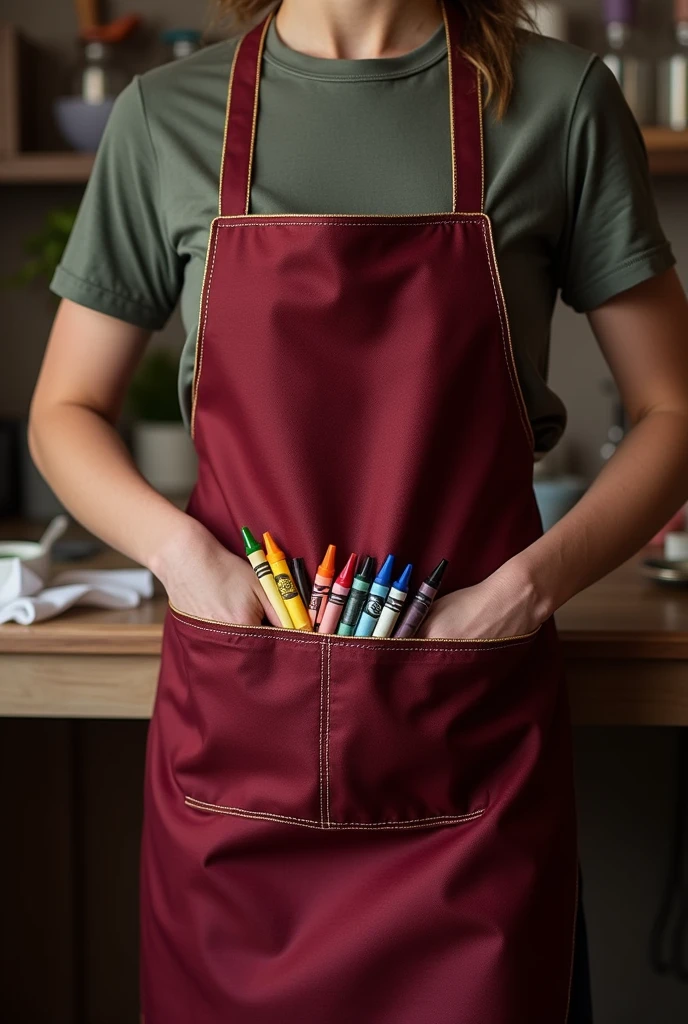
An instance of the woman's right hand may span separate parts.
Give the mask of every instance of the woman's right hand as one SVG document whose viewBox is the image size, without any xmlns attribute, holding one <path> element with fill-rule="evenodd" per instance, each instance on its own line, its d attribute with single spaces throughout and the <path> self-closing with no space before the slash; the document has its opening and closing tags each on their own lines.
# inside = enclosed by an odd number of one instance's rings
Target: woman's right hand
<svg viewBox="0 0 688 1024">
<path fill-rule="evenodd" d="M 172 604 L 180 611 L 196 617 L 249 626 L 259 625 L 266 615 L 272 625 L 280 626 L 280 622 L 266 598 L 249 562 L 230 552 L 203 526 L 191 517 L 186 515 L 183 529 L 158 553 L 153 571 L 162 583 Z"/>
</svg>

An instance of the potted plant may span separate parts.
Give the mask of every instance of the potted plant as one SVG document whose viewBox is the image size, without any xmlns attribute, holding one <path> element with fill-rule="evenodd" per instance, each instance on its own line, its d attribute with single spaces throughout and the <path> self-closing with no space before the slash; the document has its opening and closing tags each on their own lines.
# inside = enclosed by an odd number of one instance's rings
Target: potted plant
<svg viewBox="0 0 688 1024">
<path fill-rule="evenodd" d="M 177 392 L 178 359 L 168 350 L 154 347 L 144 357 L 132 382 L 128 396 L 128 404 L 132 422 L 131 440 L 135 461 L 143 476 L 161 493 L 173 498 L 181 498 L 191 490 L 196 478 L 196 457 L 192 442 L 182 421 Z M 3 280 L 5 285 L 11 287 L 27 287 L 35 281 L 50 281 L 62 257 L 77 214 L 76 206 L 52 209 L 47 215 L 40 231 L 26 239 L 24 244 L 25 262 L 14 274 Z"/>
<path fill-rule="evenodd" d="M 23 248 L 26 258 L 17 271 L 3 280 L 5 286 L 18 288 L 25 287 L 37 280 L 49 283 L 61 259 L 77 215 L 77 207 L 54 208 L 47 213 L 40 231 L 30 236 L 24 241 Z"/>
<path fill-rule="evenodd" d="M 37 284 L 45 286 L 45 292 L 54 306 L 58 298 L 47 291 L 47 287 L 61 259 L 78 211 L 75 206 L 53 208 L 47 213 L 38 231 L 25 239 L 22 246 L 24 259 L 16 271 L 0 279 L 0 288 L 14 289 L 35 288 Z M 28 447 L 28 419 L 26 415 L 18 420 L 16 436 L 14 442 L 19 469 L 20 490 L 19 503 L 22 515 L 31 520 L 46 521 L 64 510 L 62 505 L 33 463 Z"/>
<path fill-rule="evenodd" d="M 177 391 L 178 358 L 167 349 L 155 348 L 145 355 L 132 381 L 128 395 L 128 404 L 132 420 L 132 447 L 135 461 L 141 473 L 155 489 L 169 497 L 182 497 L 189 493 L 195 481 L 197 468 L 195 451 L 187 430 L 182 421 Z"/>
</svg>

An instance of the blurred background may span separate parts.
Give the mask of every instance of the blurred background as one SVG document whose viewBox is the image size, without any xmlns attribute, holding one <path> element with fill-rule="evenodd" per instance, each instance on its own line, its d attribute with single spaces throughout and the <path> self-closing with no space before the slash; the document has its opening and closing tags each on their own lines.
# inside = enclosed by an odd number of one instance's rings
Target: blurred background
<svg viewBox="0 0 688 1024">
<path fill-rule="evenodd" d="M 39 717 L 0 720 L 0 761 L 9 793 L 1 863 L 6 892 L 0 911 L 0 1018 L 10 1024 L 90 1021 L 94 1024 L 133 1024 L 137 1021 L 136 868 L 145 721 L 60 721 Z M 3 339 L 0 378 L 0 518 L 41 528 L 61 507 L 30 464 L 25 439 L 27 410 L 57 302 L 46 287 L 67 238 L 113 93 L 132 73 L 181 56 L 223 32 L 204 0 L 140 0 L 132 22 L 130 4 L 115 0 L 96 8 L 97 17 L 112 30 L 93 33 L 89 45 L 77 42 L 79 19 L 89 19 L 89 4 L 78 0 L 2 0 L 0 11 L 0 321 Z M 680 1024 L 688 1019 L 688 979 L 657 975 L 649 963 L 648 944 L 670 857 L 677 770 L 677 729 L 578 727 L 576 733 L 582 852 L 597 1015 L 600 1024 Z M 538 470 L 545 516 L 595 476 L 623 435 L 624 417 L 608 373 L 585 320 L 559 305 L 553 328 L 551 384 L 570 410 L 565 441 Z M 135 383 L 124 426 L 143 472 L 163 491 L 182 501 L 193 481 L 193 457 L 177 410 L 176 363 L 184 338 L 178 316 L 154 339 Z M 644 93 L 641 67 L 633 100 L 644 123 L 661 217 L 685 279 L 688 266 L 688 137 L 679 102 Z M 611 49 L 599 0 L 570 0 L 540 13 L 544 27 L 604 54 Z M 674 0 L 645 0 L 638 5 L 640 59 L 652 70 L 677 52 Z M 11 685 L 12 661 L 0 658 L 0 688 Z M 30 823 L 37 818 L 43 823 L 39 847 Z M 75 825 L 74 806 L 88 809 Z M 74 758 L 89 771 L 74 772 Z"/>
</svg>

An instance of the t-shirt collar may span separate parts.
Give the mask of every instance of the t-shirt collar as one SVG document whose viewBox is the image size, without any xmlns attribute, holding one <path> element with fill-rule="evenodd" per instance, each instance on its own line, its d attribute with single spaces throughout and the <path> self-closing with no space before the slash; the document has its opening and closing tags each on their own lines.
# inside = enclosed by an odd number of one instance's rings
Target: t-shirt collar
<svg viewBox="0 0 688 1024">
<path fill-rule="evenodd" d="M 265 46 L 265 58 L 268 62 L 294 74 L 324 81 L 342 81 L 359 82 L 402 78 L 418 73 L 446 57 L 446 37 L 444 25 L 440 25 L 425 43 L 409 52 L 396 57 L 363 59 L 333 59 L 316 57 L 299 52 L 286 45 L 280 37 L 273 19 L 268 29 Z"/>
</svg>

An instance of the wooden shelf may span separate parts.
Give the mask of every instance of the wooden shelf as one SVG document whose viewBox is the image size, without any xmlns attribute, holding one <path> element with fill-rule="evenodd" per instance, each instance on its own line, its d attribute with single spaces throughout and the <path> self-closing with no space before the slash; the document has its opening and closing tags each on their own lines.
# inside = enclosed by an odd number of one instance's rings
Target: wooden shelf
<svg viewBox="0 0 688 1024">
<path fill-rule="evenodd" d="M 688 132 L 677 132 L 667 128 L 651 127 L 643 130 L 652 172 L 656 176 L 675 176 L 688 174 Z"/>
<path fill-rule="evenodd" d="M 0 183 L 9 184 L 35 183 L 54 184 L 81 184 L 87 182 L 93 163 L 94 155 L 89 153 L 67 152 L 37 153 L 21 153 L 10 156 L 0 157 Z"/>
</svg>

